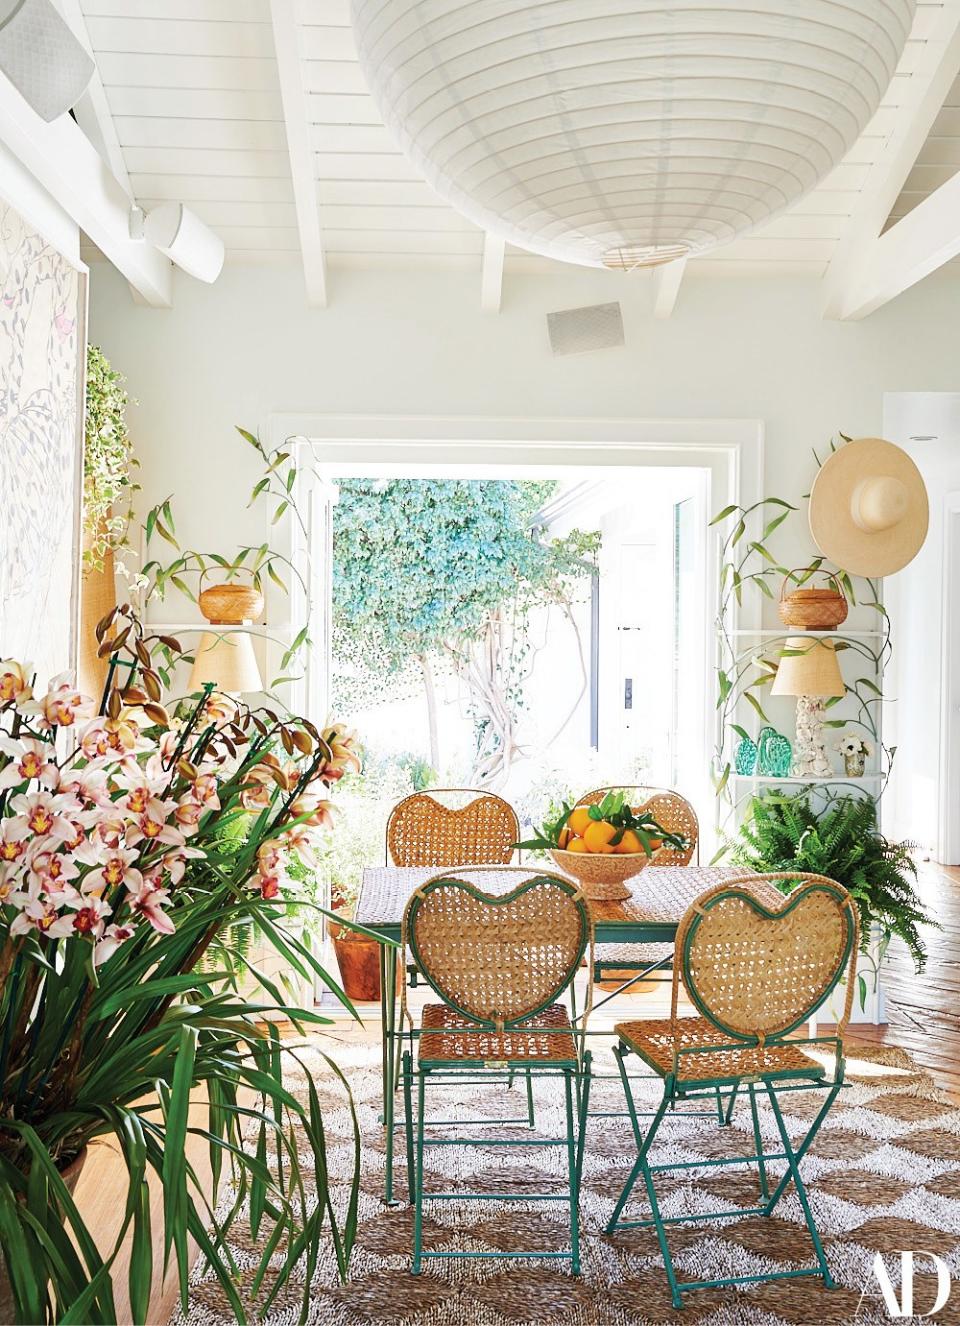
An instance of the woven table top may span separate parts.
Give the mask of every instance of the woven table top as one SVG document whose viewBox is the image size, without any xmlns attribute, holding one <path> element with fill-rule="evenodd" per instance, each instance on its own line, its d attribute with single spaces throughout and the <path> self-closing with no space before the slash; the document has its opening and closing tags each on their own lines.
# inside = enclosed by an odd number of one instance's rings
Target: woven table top
<svg viewBox="0 0 960 1326">
<path fill-rule="evenodd" d="M 614 931 L 645 923 L 676 926 L 692 901 L 725 878 L 735 877 L 738 871 L 728 868 L 689 866 L 685 867 L 650 867 L 626 882 L 632 893 L 629 899 L 613 902 L 590 902 L 596 927 L 616 938 Z M 365 869 L 355 917 L 357 923 L 375 929 L 400 928 L 406 902 L 415 889 L 430 879 L 442 875 L 463 879 L 494 895 L 507 893 L 530 876 L 552 868 L 530 866 L 510 869 L 464 867 L 447 869 L 424 867 L 370 867 Z"/>
</svg>

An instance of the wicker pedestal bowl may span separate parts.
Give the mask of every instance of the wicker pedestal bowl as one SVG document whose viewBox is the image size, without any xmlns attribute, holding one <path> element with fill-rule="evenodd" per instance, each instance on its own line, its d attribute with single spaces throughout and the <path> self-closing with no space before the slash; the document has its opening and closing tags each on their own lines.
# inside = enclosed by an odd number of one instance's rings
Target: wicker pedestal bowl
<svg viewBox="0 0 960 1326">
<path fill-rule="evenodd" d="M 577 881 L 588 899 L 596 901 L 612 901 L 625 900 L 631 896 L 631 891 L 624 882 L 639 873 L 654 859 L 644 852 L 619 854 L 594 854 L 551 849 L 552 858 L 560 870 Z"/>
</svg>

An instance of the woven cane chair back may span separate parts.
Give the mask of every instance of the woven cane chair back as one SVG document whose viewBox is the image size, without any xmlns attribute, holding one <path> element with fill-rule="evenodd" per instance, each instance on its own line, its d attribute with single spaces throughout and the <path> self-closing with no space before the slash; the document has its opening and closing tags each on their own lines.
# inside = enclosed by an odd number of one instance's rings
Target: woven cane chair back
<svg viewBox="0 0 960 1326">
<path fill-rule="evenodd" d="M 520 837 L 518 818 L 512 807 L 499 796 L 473 789 L 436 789 L 409 795 L 393 808 L 387 824 L 386 837 L 388 860 L 398 867 L 428 867 L 447 868 L 478 864 L 508 864 L 513 857 L 513 846 Z M 467 804 L 450 806 L 437 799 L 440 795 L 457 798 L 469 797 Z"/>
<path fill-rule="evenodd" d="M 684 837 L 688 845 L 684 850 L 665 844 L 656 854 L 650 864 L 650 868 L 668 866 L 675 867 L 688 865 L 698 852 L 699 822 L 692 805 L 677 791 L 649 786 L 617 786 L 595 789 L 580 797 L 576 806 L 598 805 L 609 791 L 623 791 L 629 793 L 633 812 L 648 811 L 667 830 Z"/>
<path fill-rule="evenodd" d="M 730 878 L 701 896 L 687 911 L 677 933 L 673 988 L 673 1016 L 676 1020 L 679 978 L 701 1014 L 726 1034 L 754 1042 L 783 1037 L 811 1017 L 847 972 L 846 1006 L 839 1026 L 842 1031 L 850 1017 L 859 939 L 858 912 L 845 888 L 826 877 L 797 872 Z M 781 879 L 797 885 L 786 895 L 775 886 Z"/>
<path fill-rule="evenodd" d="M 504 895 L 493 895 L 464 880 L 438 876 L 414 892 L 405 909 L 402 934 L 426 980 L 445 1003 L 481 1025 L 501 1030 L 533 1016 L 554 1002 L 572 981 L 586 950 L 592 954 L 592 921 L 587 901 L 574 883 L 558 875 L 518 869 L 519 884 Z"/>
</svg>

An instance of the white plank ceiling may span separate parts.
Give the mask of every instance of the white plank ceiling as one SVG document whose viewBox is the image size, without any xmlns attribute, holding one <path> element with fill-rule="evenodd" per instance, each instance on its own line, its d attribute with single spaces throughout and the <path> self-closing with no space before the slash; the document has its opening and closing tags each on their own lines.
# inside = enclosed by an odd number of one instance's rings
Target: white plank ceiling
<svg viewBox="0 0 960 1326">
<path fill-rule="evenodd" d="M 81 7 L 132 190 L 144 208 L 163 200 L 184 201 L 223 236 L 230 261 L 293 260 L 301 248 L 269 0 L 81 0 Z M 295 0 L 303 94 L 298 97 L 308 124 L 323 248 L 328 262 L 348 264 L 437 263 L 480 266 L 484 234 L 437 197 L 397 149 L 378 116 L 357 63 L 347 0 Z M 813 193 L 761 229 L 700 260 L 731 270 L 826 269 L 874 163 L 882 154 L 897 121 L 898 108 L 940 17 L 942 3 L 921 0 L 912 37 L 880 111 L 844 161 Z M 955 86 L 893 211 L 898 217 L 960 168 L 960 90 Z M 506 267 L 550 265 L 508 248 Z"/>
</svg>

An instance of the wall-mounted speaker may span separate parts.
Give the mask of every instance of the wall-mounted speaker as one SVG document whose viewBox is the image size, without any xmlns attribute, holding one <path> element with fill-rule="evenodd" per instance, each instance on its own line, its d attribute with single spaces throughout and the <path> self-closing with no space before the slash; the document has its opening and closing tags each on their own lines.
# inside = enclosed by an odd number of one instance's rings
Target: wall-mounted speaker
<svg viewBox="0 0 960 1326">
<path fill-rule="evenodd" d="M 566 355 L 621 346 L 625 343 L 622 317 L 619 302 L 609 303 L 548 313 L 547 320 L 551 347 L 554 355 Z"/>
<path fill-rule="evenodd" d="M 47 123 L 68 112 L 82 95 L 94 72 L 94 63 L 89 53 L 77 39 L 50 0 L 0 0 L 0 70 L 17 88 L 26 101 Z"/>
</svg>

